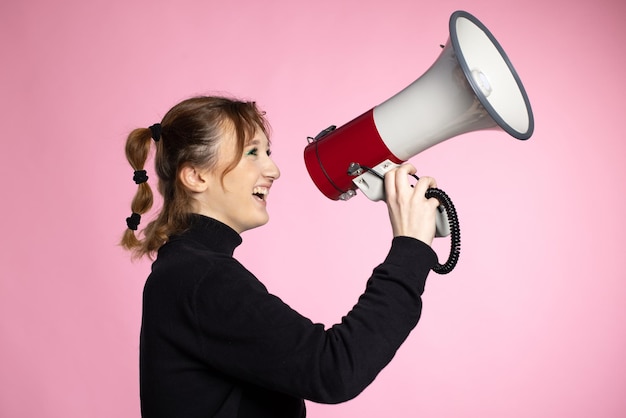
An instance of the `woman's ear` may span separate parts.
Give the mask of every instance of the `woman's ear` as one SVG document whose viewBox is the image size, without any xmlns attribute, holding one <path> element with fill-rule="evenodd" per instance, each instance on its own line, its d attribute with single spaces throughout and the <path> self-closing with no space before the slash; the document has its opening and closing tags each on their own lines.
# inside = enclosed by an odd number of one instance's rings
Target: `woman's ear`
<svg viewBox="0 0 626 418">
<path fill-rule="evenodd" d="M 207 189 L 209 184 L 207 176 L 208 176 L 208 172 L 204 170 L 200 170 L 190 165 L 186 165 L 182 167 L 179 173 L 179 178 L 183 185 L 192 192 L 199 193 L 203 192 Z"/>
</svg>

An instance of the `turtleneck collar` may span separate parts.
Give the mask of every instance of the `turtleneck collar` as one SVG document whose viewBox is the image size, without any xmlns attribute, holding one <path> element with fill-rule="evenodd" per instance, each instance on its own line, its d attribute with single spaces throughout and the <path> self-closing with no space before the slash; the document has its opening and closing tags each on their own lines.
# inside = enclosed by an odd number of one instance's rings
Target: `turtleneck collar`
<svg viewBox="0 0 626 418">
<path fill-rule="evenodd" d="M 237 232 L 227 225 L 215 219 L 203 215 L 193 214 L 191 218 L 191 224 L 189 229 L 180 236 L 196 241 L 214 251 L 227 254 L 232 256 L 236 247 L 242 243 L 242 238 Z"/>
</svg>

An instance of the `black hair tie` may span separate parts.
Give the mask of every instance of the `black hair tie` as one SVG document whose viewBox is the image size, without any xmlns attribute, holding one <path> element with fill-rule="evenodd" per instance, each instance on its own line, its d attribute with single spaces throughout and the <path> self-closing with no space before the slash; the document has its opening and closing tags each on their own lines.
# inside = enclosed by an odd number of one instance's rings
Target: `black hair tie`
<svg viewBox="0 0 626 418">
<path fill-rule="evenodd" d="M 130 217 L 126 218 L 126 221 L 128 228 L 134 231 L 137 230 L 138 226 L 140 223 L 141 215 L 137 213 L 133 212 Z"/>
<path fill-rule="evenodd" d="M 152 137 L 155 142 L 159 141 L 161 137 L 161 131 L 162 131 L 160 122 L 152 125 L 149 128 L 151 132 Z"/>
<path fill-rule="evenodd" d="M 138 171 L 134 171 L 134 174 L 133 179 L 136 184 L 139 184 L 147 182 L 148 178 L 146 171 L 147 170 L 136 170 Z"/>
</svg>

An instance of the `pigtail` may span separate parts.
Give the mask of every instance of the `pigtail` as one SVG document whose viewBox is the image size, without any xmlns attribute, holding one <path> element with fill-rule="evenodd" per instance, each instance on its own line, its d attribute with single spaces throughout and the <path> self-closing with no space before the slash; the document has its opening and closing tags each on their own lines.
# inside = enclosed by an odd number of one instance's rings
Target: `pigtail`
<svg viewBox="0 0 626 418">
<path fill-rule="evenodd" d="M 133 251 L 138 256 L 143 255 L 143 243 L 138 237 L 137 231 L 141 220 L 141 216 L 150 210 L 153 204 L 154 200 L 152 189 L 148 183 L 148 176 L 144 167 L 148 157 L 153 138 L 157 142 L 160 138 L 160 125 L 156 124 L 148 128 L 141 128 L 133 130 L 128 136 L 125 149 L 126 157 L 131 167 L 134 168 L 133 181 L 139 186 L 131 204 L 131 215 L 126 219 L 127 229 L 125 230 L 121 240 L 121 244 L 123 248 Z"/>
</svg>

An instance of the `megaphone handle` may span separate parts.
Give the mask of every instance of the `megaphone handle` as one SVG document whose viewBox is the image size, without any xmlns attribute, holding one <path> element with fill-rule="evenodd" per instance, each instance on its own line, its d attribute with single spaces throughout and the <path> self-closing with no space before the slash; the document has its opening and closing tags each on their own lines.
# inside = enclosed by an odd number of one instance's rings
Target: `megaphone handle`
<svg viewBox="0 0 626 418">
<path fill-rule="evenodd" d="M 433 272 L 444 275 L 451 272 L 457 264 L 460 254 L 461 243 L 460 236 L 460 229 L 457 212 L 452 201 L 449 197 L 443 190 L 436 188 L 429 188 L 424 196 L 427 198 L 436 198 L 440 203 L 440 209 L 442 206 L 446 213 L 440 213 L 438 221 L 447 222 L 449 231 L 451 248 L 447 261 L 443 264 L 437 263 L 433 268 Z M 419 181 L 418 175 L 411 174 L 412 177 Z M 362 168 L 367 169 L 367 167 Z"/>
<path fill-rule="evenodd" d="M 450 235 L 450 239 L 451 247 L 449 256 L 447 260 L 444 264 L 437 263 L 432 270 L 439 274 L 446 274 L 452 271 L 457 264 L 460 253 L 460 230 L 457 213 L 453 203 L 449 197 L 443 190 L 436 188 L 429 188 L 425 195 L 428 198 L 435 197 L 440 203 L 440 209 L 442 206 L 446 213 L 439 213 L 437 223 L 446 223 L 445 228 L 440 231 L 438 226 L 437 233 L 442 236 Z M 353 162 L 347 170 L 347 174 L 351 176 L 361 176 L 364 172 L 368 172 L 377 177 L 384 186 L 384 175 L 369 167 Z M 412 177 L 419 181 L 418 175 L 411 174 Z"/>
</svg>

